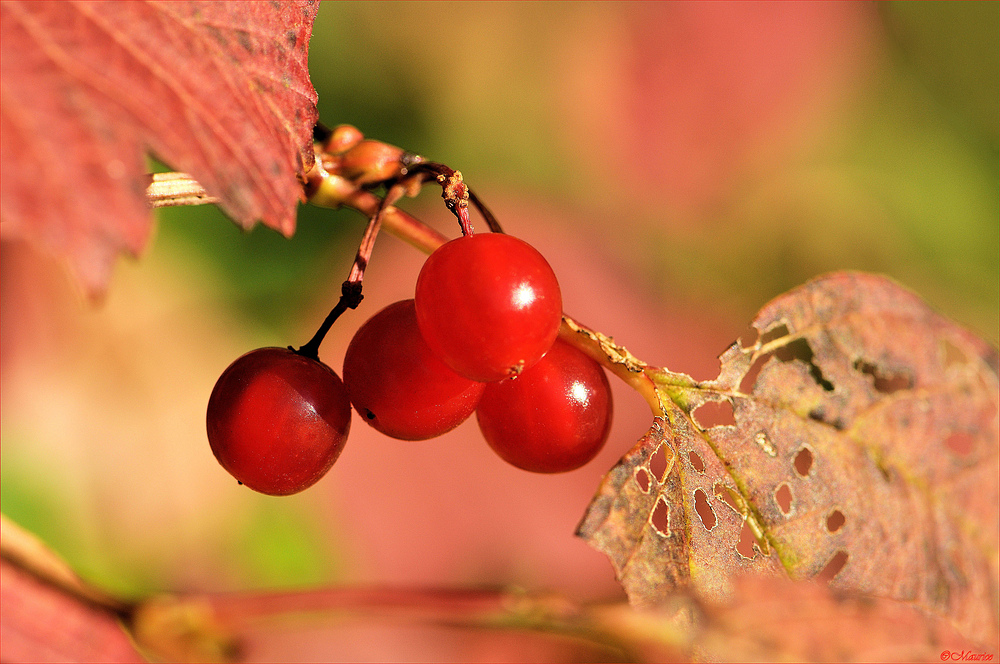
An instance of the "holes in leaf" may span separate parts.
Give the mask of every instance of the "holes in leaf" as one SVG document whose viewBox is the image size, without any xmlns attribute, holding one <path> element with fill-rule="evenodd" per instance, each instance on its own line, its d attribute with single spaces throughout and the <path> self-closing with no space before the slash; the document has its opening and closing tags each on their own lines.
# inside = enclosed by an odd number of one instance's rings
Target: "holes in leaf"
<svg viewBox="0 0 1000 664">
<path fill-rule="evenodd" d="M 658 481 L 659 483 L 663 483 L 669 466 L 668 459 L 668 454 L 672 455 L 672 451 L 664 444 L 661 444 L 651 456 L 649 463 L 649 470 Z"/>
<path fill-rule="evenodd" d="M 774 351 L 774 356 L 783 362 L 789 362 L 794 360 L 798 360 L 808 365 L 810 374 L 817 384 L 821 386 L 825 391 L 833 391 L 834 387 L 832 383 L 825 379 L 818 365 L 814 363 L 814 355 L 812 349 L 807 340 L 803 338 L 798 338 L 779 348 Z"/>
<path fill-rule="evenodd" d="M 811 449 L 807 446 L 803 446 L 797 452 L 793 460 L 793 467 L 797 475 L 804 478 L 808 476 L 812 468 L 814 459 Z"/>
<path fill-rule="evenodd" d="M 872 377 L 874 386 L 877 391 L 888 394 L 907 389 L 912 389 L 913 385 L 913 379 L 905 373 L 893 374 L 880 369 L 877 365 L 867 362 L 859 358 L 853 364 L 854 369 Z"/>
<path fill-rule="evenodd" d="M 709 532 L 716 526 L 717 522 L 716 516 L 713 509 L 709 503 L 705 492 L 701 489 L 697 489 L 694 494 L 696 511 L 702 523 Z"/>
<path fill-rule="evenodd" d="M 766 344 L 786 336 L 789 334 L 789 329 L 785 324 L 781 324 L 770 329 L 762 334 L 760 340 L 762 345 Z"/>
<path fill-rule="evenodd" d="M 759 332 L 754 326 L 750 325 L 739 337 L 738 342 L 741 348 L 745 350 L 746 349 L 753 348 L 757 343 L 760 336 Z"/>
<path fill-rule="evenodd" d="M 670 537 L 670 509 L 665 499 L 661 496 L 657 501 L 650 518 L 650 523 L 659 535 L 666 537 Z"/>
<path fill-rule="evenodd" d="M 844 569 L 849 557 L 846 551 L 841 550 L 836 552 L 830 560 L 821 571 L 817 574 L 816 579 L 822 581 L 831 581 Z"/>
<path fill-rule="evenodd" d="M 826 523 L 827 532 L 834 533 L 840 530 L 846 524 L 846 519 L 843 513 L 839 510 L 834 510 L 827 516 Z"/>
<path fill-rule="evenodd" d="M 966 432 L 953 432 L 944 440 L 944 446 L 953 453 L 961 457 L 969 456 L 973 452 L 975 441 L 975 437 Z"/>
<path fill-rule="evenodd" d="M 771 354 L 765 354 L 755 360 L 741 381 L 739 391 L 744 394 L 751 394 L 758 376 L 764 364 L 771 358 Z"/>
<path fill-rule="evenodd" d="M 736 422 L 734 416 L 732 404 L 728 401 L 716 401 L 714 402 L 707 402 L 696 408 L 693 414 L 695 421 L 703 430 L 714 426 L 735 426 Z"/>
<path fill-rule="evenodd" d="M 740 511 L 736 501 L 733 497 L 729 488 L 717 482 L 713 487 L 713 492 L 716 498 L 720 500 L 730 507 L 735 512 L 739 515 Z"/>
<path fill-rule="evenodd" d="M 739 391 L 747 395 L 753 390 L 758 376 L 763 367 L 772 356 L 783 362 L 798 360 L 807 365 L 811 378 L 826 391 L 834 391 L 834 386 L 822 373 L 821 369 L 814 361 L 814 354 L 807 340 L 803 338 L 793 340 L 769 353 L 764 354 L 756 359 L 741 381 Z M 761 336 L 761 345 L 788 335 L 788 329 L 783 325 Z"/>
<path fill-rule="evenodd" d="M 792 510 L 793 495 L 790 486 L 786 483 L 781 483 L 774 493 L 774 499 L 782 513 L 787 516 Z"/>
<path fill-rule="evenodd" d="M 744 521 L 736 547 L 736 551 L 744 558 L 751 559 L 756 555 L 755 547 L 756 539 L 751 528 L 748 523 Z"/>
<path fill-rule="evenodd" d="M 700 473 L 704 473 L 706 467 L 704 462 L 702 458 L 694 451 L 690 451 L 688 455 L 689 460 L 692 466 L 696 471 Z"/>
<path fill-rule="evenodd" d="M 647 469 L 640 467 L 635 470 L 634 479 L 640 490 L 644 493 L 648 493 L 651 485 L 651 479 Z"/>
<path fill-rule="evenodd" d="M 365 415 L 366 419 L 370 421 L 374 421 L 376 419 L 376 415 L 370 410 L 369 409 L 365 409 Z"/>
</svg>

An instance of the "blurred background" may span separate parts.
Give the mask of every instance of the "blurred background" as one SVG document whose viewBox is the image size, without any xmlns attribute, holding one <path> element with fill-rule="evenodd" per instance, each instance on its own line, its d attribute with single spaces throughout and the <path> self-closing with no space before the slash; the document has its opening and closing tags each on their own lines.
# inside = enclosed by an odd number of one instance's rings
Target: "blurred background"
<svg viewBox="0 0 1000 664">
<path fill-rule="evenodd" d="M 998 341 L 998 227 L 999 5 L 995 3 L 347 3 L 323 3 L 311 42 L 311 70 L 325 124 L 352 123 L 366 134 L 457 168 L 510 232 L 528 240 L 548 257 L 563 284 L 566 311 L 649 362 L 705 380 L 716 376 L 719 355 L 769 299 L 823 272 L 851 269 L 886 273 L 995 345 Z M 638 396 L 615 382 L 615 423 L 605 452 L 582 470 L 558 476 L 531 475 L 505 465 L 482 442 L 474 421 L 437 440 L 409 444 L 384 438 L 356 418 L 346 450 L 325 480 L 298 496 L 272 499 L 238 486 L 211 456 L 204 430 L 205 408 L 213 383 L 230 361 L 254 347 L 304 344 L 336 300 L 366 221 L 358 213 L 303 207 L 291 241 L 266 228 L 243 234 L 212 207 L 161 211 L 156 236 L 140 262 L 121 262 L 105 301 L 96 307 L 82 300 L 61 266 L 21 245 L 4 243 L 2 267 L 2 510 L 39 535 L 88 578 L 120 594 L 292 588 L 329 584 L 506 585 L 559 592 L 583 602 L 623 599 L 608 561 L 572 534 L 602 476 L 650 425 L 649 410 Z M 341 318 L 321 349 L 321 358 L 338 371 L 353 330 L 384 305 L 411 296 L 423 255 L 392 237 L 381 237 L 365 278 L 365 304 Z M 347 658 L 482 658 L 487 652 L 412 635 L 337 651 Z M 400 206 L 452 236 L 459 230 L 432 188 Z"/>
</svg>

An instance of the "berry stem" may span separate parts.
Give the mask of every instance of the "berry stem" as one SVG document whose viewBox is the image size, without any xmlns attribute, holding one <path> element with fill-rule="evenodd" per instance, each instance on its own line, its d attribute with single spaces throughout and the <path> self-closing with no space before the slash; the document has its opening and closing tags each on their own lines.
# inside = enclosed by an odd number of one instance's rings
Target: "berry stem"
<svg viewBox="0 0 1000 664">
<path fill-rule="evenodd" d="M 326 171 L 318 158 L 307 179 L 305 190 L 311 204 L 329 208 L 349 207 L 370 217 L 369 231 L 377 219 L 389 232 L 428 255 L 447 241 L 447 237 L 419 220 L 343 177 Z M 609 355 L 606 344 L 598 339 L 603 336 L 584 327 L 565 314 L 559 336 L 588 354 L 642 395 L 656 415 L 664 411 L 656 386 L 682 390 L 692 388 L 684 377 L 644 365 L 642 370 L 635 371 Z M 152 206 L 195 204 L 214 202 L 195 181 L 184 173 L 156 174 L 147 194 Z M 360 263 L 356 260 L 349 277 L 342 287 L 342 296 L 314 337 L 296 352 L 318 360 L 318 346 L 338 317 L 349 308 L 356 308 L 362 299 L 360 282 L 372 248 L 364 255 L 361 248 L 367 244 L 363 238 L 359 251 Z M 463 183 L 468 199 L 481 214 L 492 232 L 503 233 L 497 220 L 481 200 Z M 447 177 L 457 172 L 442 164 L 423 162 L 408 168 L 409 175 L 423 172 Z M 180 195 L 158 189 L 158 179 L 182 181 Z M 467 204 L 455 214 L 468 217 Z M 665 382 L 664 375 L 672 380 Z"/>
<path fill-rule="evenodd" d="M 369 262 L 385 211 L 406 192 L 405 184 L 398 183 L 391 186 L 384 198 L 379 201 L 371 217 L 360 244 L 348 277 L 342 284 L 342 293 L 337 303 L 327 316 L 312 338 L 295 352 L 318 361 L 318 349 L 329 330 L 336 321 L 348 308 L 356 309 L 363 299 L 362 286 L 364 272 Z"/>
<path fill-rule="evenodd" d="M 371 616 L 413 624 L 445 625 L 450 628 L 532 633 L 583 642 L 615 661 L 635 661 L 640 646 L 663 643 L 663 637 L 631 618 L 632 610 L 625 604 L 586 605 L 555 594 L 532 593 L 502 588 L 466 588 L 361 586 L 253 594 L 173 596 L 168 598 L 177 614 L 190 613 L 192 605 L 206 610 L 221 637 L 238 638 L 262 620 L 291 616 L 308 616 L 315 620 L 342 620 L 345 615 L 363 620 Z"/>
<path fill-rule="evenodd" d="M 342 294 L 337 303 L 327 316 L 313 337 L 304 345 L 298 349 L 288 348 L 299 354 L 314 360 L 319 360 L 318 349 L 328 331 L 336 321 L 348 308 L 355 309 L 363 299 L 360 280 L 353 282 L 349 279 L 342 283 Z"/>
<path fill-rule="evenodd" d="M 584 325 L 564 313 L 559 332 L 559 338 L 572 345 L 598 362 L 614 375 L 638 392 L 646 401 L 655 415 L 663 416 L 664 408 L 657 391 L 656 385 L 646 371 L 652 368 L 634 356 L 622 346 L 615 344 L 611 338 Z"/>
<path fill-rule="evenodd" d="M 431 175 L 443 187 L 442 195 L 446 205 L 458 218 L 464 235 L 472 235 L 472 229 L 468 214 L 468 203 L 472 203 L 480 213 L 492 233 L 504 233 L 497 219 L 482 201 L 464 181 L 461 173 L 443 164 L 435 162 L 422 162 L 409 168 L 407 173 L 425 173 Z"/>
<path fill-rule="evenodd" d="M 471 188 L 468 188 L 469 201 L 474 205 L 483 217 L 491 231 L 495 233 L 504 233 L 498 221 L 488 208 L 474 192 Z"/>
<path fill-rule="evenodd" d="M 579 323 L 569 316 L 564 314 L 559 336 L 594 359 L 616 376 L 642 395 L 654 414 L 662 415 L 664 411 L 654 379 L 660 370 L 648 366 L 631 356 L 625 349 L 615 345 L 609 338 Z M 310 202 L 316 205 L 335 208 L 342 206 L 349 207 L 367 215 L 374 215 L 382 203 L 376 195 L 355 185 L 343 178 L 333 175 L 327 175 L 313 187 Z M 403 211 L 390 205 L 383 209 L 382 221 L 388 231 L 428 255 L 448 240 L 445 236 Z M 469 190 L 470 200 L 488 220 L 493 216 Z M 433 172 L 440 166 L 430 162 L 416 166 Z M 630 357 L 631 361 L 623 360 Z"/>
</svg>

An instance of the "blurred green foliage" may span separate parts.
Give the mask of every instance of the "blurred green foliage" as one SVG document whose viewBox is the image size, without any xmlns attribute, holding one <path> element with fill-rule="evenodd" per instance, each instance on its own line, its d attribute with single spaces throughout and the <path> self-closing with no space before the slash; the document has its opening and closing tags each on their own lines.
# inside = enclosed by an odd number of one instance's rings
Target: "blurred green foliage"
<svg viewBox="0 0 1000 664">
<path fill-rule="evenodd" d="M 986 156 L 996 168 L 1000 105 L 1000 36 L 1000 2 L 951 2 L 939 0 L 925 3 L 891 2 L 879 4 L 889 39 L 902 66 L 913 71 L 920 84 L 925 87 L 945 112 L 949 126 L 973 143 L 980 143 Z"/>
<path fill-rule="evenodd" d="M 285 345 L 302 345 L 309 339 L 288 338 L 294 332 L 299 332 L 303 310 L 317 298 L 339 290 L 364 228 L 364 219 L 349 210 L 323 210 L 310 206 L 301 206 L 294 238 L 290 239 L 259 224 L 249 231 L 244 231 L 231 222 L 214 205 L 194 208 L 165 208 L 158 211 L 160 251 L 177 254 L 206 265 L 217 279 L 206 285 L 207 296 L 216 298 L 244 318 L 248 326 L 261 328 L 262 335 L 286 340 Z"/>
<path fill-rule="evenodd" d="M 118 558 L 115 554 L 109 555 L 106 544 L 85 521 L 88 517 L 86 508 L 67 500 L 62 482 L 70 481 L 64 477 L 53 477 L 53 468 L 40 465 L 32 453 L 34 441 L 31 432 L 9 430 L 4 428 L 3 481 L 0 485 L 0 501 L 5 516 L 31 532 L 66 561 L 80 577 L 122 597 L 138 596 L 159 590 L 158 581 L 162 576 L 161 561 Z"/>
<path fill-rule="evenodd" d="M 235 563 L 234 570 L 240 578 L 241 585 L 248 588 L 293 587 L 305 587 L 329 584 L 336 580 L 342 564 L 338 558 L 336 549 L 322 535 L 327 531 L 314 505 L 307 500 L 291 505 L 262 496 L 256 498 L 250 521 L 232 536 L 225 548 L 225 555 Z"/>
</svg>

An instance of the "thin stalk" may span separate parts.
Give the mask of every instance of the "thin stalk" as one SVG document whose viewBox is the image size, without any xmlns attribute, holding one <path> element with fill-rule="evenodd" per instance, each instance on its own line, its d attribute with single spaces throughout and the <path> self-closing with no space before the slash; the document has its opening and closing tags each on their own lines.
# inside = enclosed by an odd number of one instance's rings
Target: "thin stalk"
<svg viewBox="0 0 1000 664">
<path fill-rule="evenodd" d="M 342 284 L 342 293 L 337 303 L 324 320 L 312 338 L 295 352 L 318 361 L 318 349 L 329 330 L 339 317 L 348 309 L 356 309 L 363 299 L 362 284 L 365 270 L 369 262 L 377 235 L 381 227 L 382 218 L 387 208 L 402 196 L 405 191 L 404 185 L 398 184 L 391 187 L 384 198 L 380 200 L 374 212 L 371 216 L 360 244 L 348 277 Z"/>
</svg>

